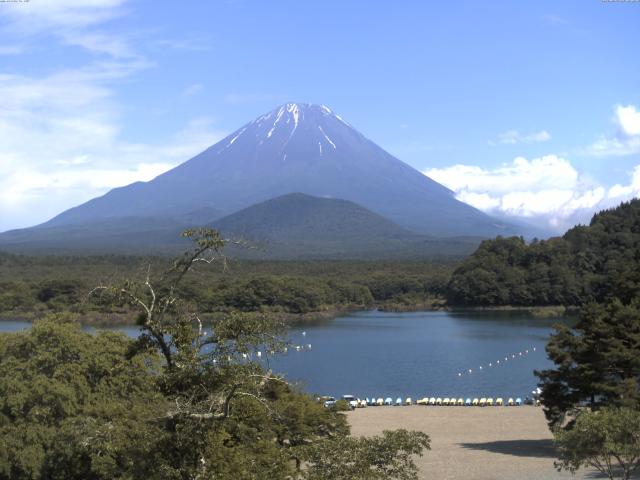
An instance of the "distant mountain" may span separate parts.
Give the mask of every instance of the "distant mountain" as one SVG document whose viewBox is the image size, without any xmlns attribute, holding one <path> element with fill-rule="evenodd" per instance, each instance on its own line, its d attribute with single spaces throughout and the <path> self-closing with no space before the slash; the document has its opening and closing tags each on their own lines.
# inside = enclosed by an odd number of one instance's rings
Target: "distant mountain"
<svg viewBox="0 0 640 480">
<path fill-rule="evenodd" d="M 45 224 L 49 226 L 76 224 L 123 217 L 174 217 L 203 208 L 213 208 L 223 216 L 260 202 L 289 193 L 300 192 L 314 196 L 350 200 L 381 215 L 410 230 L 436 236 L 469 235 L 490 237 L 499 234 L 523 234 L 515 228 L 455 199 L 451 191 L 391 155 L 369 140 L 325 106 L 305 104 L 288 103 L 254 120 L 190 160 L 146 183 L 140 182 L 112 190 L 105 195 L 62 213 Z"/>
<path fill-rule="evenodd" d="M 145 217 L 126 217 L 122 218 L 99 219 L 82 223 L 64 225 L 44 226 L 10 231 L 0 234 L 0 250 L 22 253 L 53 254 L 91 254 L 114 253 L 141 254 L 172 254 L 189 247 L 189 243 L 181 237 L 181 231 L 194 225 L 171 218 L 164 219 Z"/>
<path fill-rule="evenodd" d="M 208 224 L 254 205 L 295 192 L 322 198 L 350 201 L 378 215 L 379 221 L 374 223 L 388 233 L 391 224 L 416 234 L 438 237 L 492 237 L 498 235 L 527 234 L 522 228 L 491 217 L 456 199 L 451 191 L 386 152 L 364 136 L 325 106 L 289 103 L 259 117 L 190 160 L 148 182 L 139 182 L 120 188 L 68 210 L 39 226 L 0 234 L 0 248 L 27 250 L 67 249 L 100 250 L 106 246 L 109 250 L 144 251 L 182 245 L 175 237 L 183 227 Z M 318 233 L 335 231 L 327 223 L 321 224 L 321 216 L 315 216 L 296 228 Z M 379 230 L 372 230 L 370 236 L 373 242 L 387 238 Z M 267 231 L 269 223 L 265 220 L 252 226 Z M 363 220 L 354 216 L 354 223 Z M 327 246 L 331 239 L 325 235 Z"/>
<path fill-rule="evenodd" d="M 227 238 L 242 240 L 247 243 L 247 248 L 227 247 L 227 253 L 235 257 L 262 259 L 332 258 L 337 259 L 390 258 L 461 257 L 470 254 L 482 240 L 475 237 L 443 238 L 416 234 L 350 201 L 320 198 L 298 193 L 293 193 L 259 203 L 211 223 L 201 220 L 208 212 L 195 212 L 184 217 L 163 219 L 147 217 L 130 217 L 105 219 L 79 224 L 40 227 L 13 231 L 0 235 L 0 249 L 17 252 L 70 254 L 75 253 L 93 254 L 112 253 L 151 254 L 175 254 L 189 246 L 180 234 L 186 228 L 203 225 L 217 229 Z"/>
<path fill-rule="evenodd" d="M 442 239 L 416 234 L 405 229 L 381 216 L 347 200 L 317 198 L 299 193 L 292 193 L 263 202 L 247 208 L 214 222 L 212 226 L 228 237 L 245 239 L 252 242 L 253 250 L 235 250 L 236 255 L 267 258 L 340 258 L 344 257 L 355 258 L 376 256 L 393 257 L 449 255 L 460 256 L 470 254 L 481 240 L 474 238 Z"/>
<path fill-rule="evenodd" d="M 300 193 L 293 193 L 262 202 L 230 215 L 213 223 L 213 227 L 226 234 L 277 241 L 306 241 L 310 239 L 321 241 L 342 240 L 363 240 L 367 237 L 380 239 L 405 238 L 417 235 L 402 228 L 385 218 L 349 201 L 338 199 L 324 199 Z"/>
</svg>

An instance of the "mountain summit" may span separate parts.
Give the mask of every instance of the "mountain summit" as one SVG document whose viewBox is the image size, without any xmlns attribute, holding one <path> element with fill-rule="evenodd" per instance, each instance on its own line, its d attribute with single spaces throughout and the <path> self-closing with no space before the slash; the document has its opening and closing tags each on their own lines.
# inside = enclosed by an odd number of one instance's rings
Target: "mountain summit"
<svg viewBox="0 0 640 480">
<path fill-rule="evenodd" d="M 205 210 L 218 212 L 218 218 L 263 201 L 293 192 L 300 192 L 319 197 L 345 199 L 361 205 L 412 231 L 439 236 L 465 235 L 492 236 L 499 234 L 519 233 L 505 224 L 455 199 L 451 191 L 391 155 L 364 136 L 325 105 L 287 103 L 247 124 L 190 160 L 146 183 L 140 182 L 112 190 L 105 195 L 62 213 L 42 226 L 57 226 L 124 217 L 175 217 Z"/>
</svg>

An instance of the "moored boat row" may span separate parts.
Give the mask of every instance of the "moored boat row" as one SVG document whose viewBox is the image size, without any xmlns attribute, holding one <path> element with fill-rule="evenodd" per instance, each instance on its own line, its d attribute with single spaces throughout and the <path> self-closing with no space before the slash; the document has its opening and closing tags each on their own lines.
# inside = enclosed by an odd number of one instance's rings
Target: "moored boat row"
<svg viewBox="0 0 640 480">
<path fill-rule="evenodd" d="M 390 396 L 383 400 L 380 396 L 379 398 L 375 398 L 357 399 L 357 407 L 389 405 L 402 406 L 416 405 L 433 406 L 518 406 L 525 404 L 533 405 L 539 402 L 528 399 L 524 401 L 519 397 L 510 397 L 505 401 L 501 396 L 495 399 L 492 397 L 477 397 L 473 398 L 451 397 L 424 397 L 419 399 L 414 402 L 411 397 L 407 397 L 404 401 L 400 396 L 394 402 Z"/>
<path fill-rule="evenodd" d="M 465 398 L 461 397 L 424 397 L 415 401 L 410 397 L 403 398 L 398 396 L 395 400 L 391 397 L 368 397 L 364 399 L 357 398 L 352 395 L 343 395 L 342 400 L 346 401 L 351 409 L 360 408 L 364 408 L 368 406 L 409 406 L 413 405 L 432 406 L 477 406 L 481 407 L 502 406 L 540 405 L 539 400 L 526 397 L 524 401 L 519 397 L 510 397 L 506 399 L 499 397 L 495 398 L 491 397 L 469 397 Z M 324 405 L 329 407 L 336 403 L 334 397 L 323 397 Z"/>
</svg>

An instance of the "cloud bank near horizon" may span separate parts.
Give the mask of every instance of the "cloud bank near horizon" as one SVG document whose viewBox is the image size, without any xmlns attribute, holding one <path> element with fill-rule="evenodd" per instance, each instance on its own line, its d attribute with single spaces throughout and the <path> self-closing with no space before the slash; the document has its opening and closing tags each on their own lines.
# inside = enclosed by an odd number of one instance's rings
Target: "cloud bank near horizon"
<svg viewBox="0 0 640 480">
<path fill-rule="evenodd" d="M 520 156 L 496 168 L 489 169 L 474 165 L 458 164 L 452 166 L 423 170 L 424 174 L 451 189 L 458 199 L 492 215 L 524 219 L 535 225 L 560 233 L 578 223 L 588 222 L 591 216 L 599 210 L 612 207 L 624 201 L 640 197 L 640 163 L 628 172 L 627 182 L 607 186 L 599 184 L 592 179 L 581 174 L 565 156 L 551 154 L 530 159 Z M 582 151 L 588 155 L 626 156 L 640 153 L 640 112 L 635 105 L 615 105 L 613 121 L 616 127 L 615 135 L 602 137 Z"/>
</svg>

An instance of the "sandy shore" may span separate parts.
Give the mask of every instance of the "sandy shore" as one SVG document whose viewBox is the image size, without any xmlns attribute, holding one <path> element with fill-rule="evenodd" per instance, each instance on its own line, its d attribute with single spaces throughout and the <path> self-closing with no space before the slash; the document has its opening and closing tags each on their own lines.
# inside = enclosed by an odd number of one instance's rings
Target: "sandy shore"
<svg viewBox="0 0 640 480">
<path fill-rule="evenodd" d="M 529 480 L 598 478 L 592 473 L 582 471 L 574 476 L 567 472 L 557 473 L 553 464 L 555 458 L 551 435 L 547 427 L 542 409 L 530 406 L 512 407 L 435 407 L 412 406 L 408 407 L 370 407 L 347 413 L 354 435 L 371 435 L 398 428 L 423 431 L 430 436 L 432 449 L 415 462 L 420 466 L 420 479 L 461 480 Z"/>
</svg>

